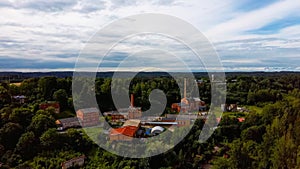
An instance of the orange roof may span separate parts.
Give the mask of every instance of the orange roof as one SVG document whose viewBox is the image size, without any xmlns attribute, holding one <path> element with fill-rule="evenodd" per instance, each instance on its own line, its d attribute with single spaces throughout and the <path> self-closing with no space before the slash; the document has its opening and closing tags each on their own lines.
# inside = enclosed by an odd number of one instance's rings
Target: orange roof
<svg viewBox="0 0 300 169">
<path fill-rule="evenodd" d="M 132 137 L 134 136 L 138 128 L 134 126 L 127 126 L 123 127 L 114 129 L 111 130 L 110 134 L 112 135 L 116 135 L 121 134 Z"/>
<path fill-rule="evenodd" d="M 241 122 L 245 121 L 245 118 L 237 118 L 239 122 Z"/>
<path fill-rule="evenodd" d="M 57 125 L 62 123 L 58 120 L 55 121 L 55 122 Z"/>
</svg>

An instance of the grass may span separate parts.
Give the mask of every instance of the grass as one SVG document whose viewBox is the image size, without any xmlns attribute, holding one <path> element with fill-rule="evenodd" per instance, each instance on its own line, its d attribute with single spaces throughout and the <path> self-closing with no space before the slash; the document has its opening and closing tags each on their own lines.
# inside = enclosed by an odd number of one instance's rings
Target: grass
<svg viewBox="0 0 300 169">
<path fill-rule="evenodd" d="M 262 113 L 263 108 L 255 106 L 247 106 L 247 108 L 248 110 L 249 108 L 250 112 L 256 112 L 260 114 Z"/>
<path fill-rule="evenodd" d="M 98 140 L 98 137 L 101 132 L 102 134 L 102 130 L 104 130 L 100 127 L 87 127 L 83 129 L 86 134 L 93 140 Z"/>
</svg>

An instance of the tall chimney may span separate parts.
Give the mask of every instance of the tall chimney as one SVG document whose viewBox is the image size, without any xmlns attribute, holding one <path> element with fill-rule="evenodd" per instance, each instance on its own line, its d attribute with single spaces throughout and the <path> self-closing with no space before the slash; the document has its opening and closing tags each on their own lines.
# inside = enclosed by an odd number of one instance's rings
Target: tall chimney
<svg viewBox="0 0 300 169">
<path fill-rule="evenodd" d="M 130 104 L 131 102 L 131 107 L 134 107 L 134 94 L 131 94 L 131 99 Z"/>
<path fill-rule="evenodd" d="M 187 82 L 185 77 L 184 80 L 184 98 L 186 98 L 187 92 L 186 94 Z"/>
</svg>

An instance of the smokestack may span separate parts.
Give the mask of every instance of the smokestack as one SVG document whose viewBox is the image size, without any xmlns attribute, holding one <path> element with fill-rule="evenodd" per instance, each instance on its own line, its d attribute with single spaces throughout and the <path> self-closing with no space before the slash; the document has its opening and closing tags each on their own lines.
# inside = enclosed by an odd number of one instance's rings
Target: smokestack
<svg viewBox="0 0 300 169">
<path fill-rule="evenodd" d="M 131 99 L 130 104 L 131 102 L 131 107 L 134 107 L 134 94 L 131 94 Z"/>
<path fill-rule="evenodd" d="M 187 92 L 186 94 L 187 82 L 185 77 L 184 80 L 184 98 L 186 98 Z"/>
</svg>

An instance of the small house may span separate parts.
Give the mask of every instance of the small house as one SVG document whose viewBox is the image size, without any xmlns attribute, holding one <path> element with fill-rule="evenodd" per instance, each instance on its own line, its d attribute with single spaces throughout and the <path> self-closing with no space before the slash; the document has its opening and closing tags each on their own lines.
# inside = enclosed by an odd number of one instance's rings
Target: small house
<svg viewBox="0 0 300 169">
<path fill-rule="evenodd" d="M 77 128 L 81 126 L 77 117 L 72 117 L 68 118 L 65 118 L 56 120 L 56 124 L 58 127 L 58 129 L 63 130 L 67 129 L 68 128 Z"/>
<path fill-rule="evenodd" d="M 76 167 L 82 167 L 84 165 L 85 157 L 83 154 L 82 156 L 74 158 L 70 160 L 66 161 L 61 164 L 62 168 L 62 169 L 66 169 Z"/>
</svg>

